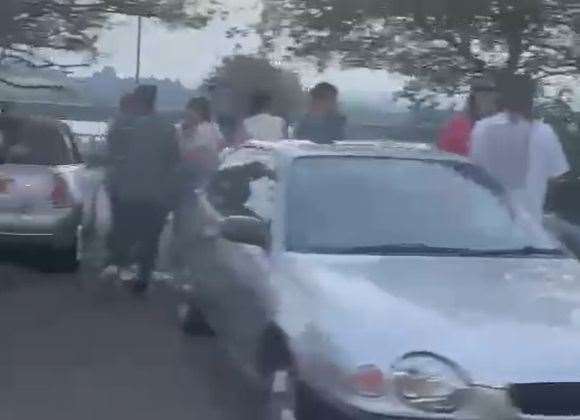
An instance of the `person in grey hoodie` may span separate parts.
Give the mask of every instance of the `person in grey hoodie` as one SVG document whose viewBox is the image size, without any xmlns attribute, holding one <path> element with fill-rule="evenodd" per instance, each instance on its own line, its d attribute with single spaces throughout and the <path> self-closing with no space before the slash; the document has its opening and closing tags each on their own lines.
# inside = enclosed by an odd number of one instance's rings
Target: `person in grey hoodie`
<svg viewBox="0 0 580 420">
<path fill-rule="evenodd" d="M 122 126 L 122 130 L 117 130 L 113 127 L 109 136 L 111 143 L 116 145 L 116 154 L 111 172 L 111 192 L 116 198 L 116 226 L 111 239 L 112 251 L 120 265 L 125 266 L 131 263 L 133 249 L 137 250 L 138 277 L 134 287 L 135 292 L 140 293 L 146 290 L 150 281 L 157 257 L 159 240 L 169 213 L 175 205 L 179 191 L 175 171 L 180 161 L 180 153 L 175 126 L 157 114 L 155 110 L 157 91 L 156 86 L 139 86 L 135 91 L 132 98 L 135 109 L 135 117 Z M 115 136 L 121 136 L 117 141 Z"/>
<path fill-rule="evenodd" d="M 303 140 L 309 140 L 316 143 L 322 144 L 326 144 L 345 139 L 346 117 L 339 113 L 338 108 L 338 99 L 339 91 L 334 85 L 327 83 L 320 83 L 313 88 L 310 92 L 311 102 L 309 111 L 299 124 L 295 132 L 296 139 Z"/>
</svg>

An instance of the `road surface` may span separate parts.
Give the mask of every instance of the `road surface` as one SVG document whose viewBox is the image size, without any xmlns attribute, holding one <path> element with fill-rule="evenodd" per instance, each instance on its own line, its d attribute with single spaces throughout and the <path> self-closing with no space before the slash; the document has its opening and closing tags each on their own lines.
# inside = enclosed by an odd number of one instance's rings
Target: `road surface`
<svg viewBox="0 0 580 420">
<path fill-rule="evenodd" d="M 0 420 L 229 420 L 260 419 L 261 405 L 255 392 L 227 362 L 214 338 L 193 338 L 184 336 L 176 326 L 174 295 L 168 286 L 156 285 L 146 298 L 137 299 L 121 287 L 97 287 L 95 266 L 101 247 L 97 244 L 90 253 L 87 266 L 78 275 L 46 274 L 35 268 L 36 256 L 2 252 L 0 269 Z"/>
</svg>

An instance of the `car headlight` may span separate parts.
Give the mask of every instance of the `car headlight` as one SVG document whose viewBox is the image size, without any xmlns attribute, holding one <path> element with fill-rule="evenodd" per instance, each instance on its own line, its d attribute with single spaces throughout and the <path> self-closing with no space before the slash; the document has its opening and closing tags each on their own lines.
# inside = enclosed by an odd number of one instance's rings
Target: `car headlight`
<svg viewBox="0 0 580 420">
<path fill-rule="evenodd" d="M 406 404 L 414 408 L 433 413 L 448 413 L 456 411 L 460 406 L 462 402 L 463 391 L 468 388 L 469 379 L 455 364 L 439 356 L 428 353 L 411 353 L 398 360 L 393 366 L 393 378 L 395 389 L 399 398 Z"/>
</svg>

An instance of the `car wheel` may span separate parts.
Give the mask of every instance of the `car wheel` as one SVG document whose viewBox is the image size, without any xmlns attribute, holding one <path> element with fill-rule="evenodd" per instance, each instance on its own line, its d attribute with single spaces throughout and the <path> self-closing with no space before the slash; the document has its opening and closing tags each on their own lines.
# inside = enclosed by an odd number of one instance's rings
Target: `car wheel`
<svg viewBox="0 0 580 420">
<path fill-rule="evenodd" d="M 205 319 L 204 315 L 191 298 L 190 300 L 185 301 L 178 305 L 177 312 L 181 330 L 188 335 L 197 336 L 212 336 L 214 335 L 213 331 Z"/>
</svg>

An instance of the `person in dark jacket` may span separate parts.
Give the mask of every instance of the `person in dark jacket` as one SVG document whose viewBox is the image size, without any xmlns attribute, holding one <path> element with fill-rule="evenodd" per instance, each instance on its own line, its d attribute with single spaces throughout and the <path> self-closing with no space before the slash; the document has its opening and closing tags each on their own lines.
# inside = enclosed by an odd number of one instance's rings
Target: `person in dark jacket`
<svg viewBox="0 0 580 420">
<path fill-rule="evenodd" d="M 105 176 L 105 188 L 109 199 L 110 207 L 110 226 L 107 238 L 107 248 L 108 252 L 107 265 L 101 274 L 102 278 L 119 277 L 124 279 L 130 277 L 128 270 L 124 267 L 125 263 L 120 255 L 117 255 L 117 248 L 115 244 L 119 236 L 116 232 L 120 229 L 120 225 L 123 221 L 119 216 L 119 197 L 113 181 L 117 178 L 116 172 L 124 160 L 127 149 L 125 142 L 134 126 L 137 115 L 135 100 L 133 94 L 129 93 L 122 96 L 119 102 L 119 109 L 117 114 L 110 124 L 106 139 L 107 152 L 107 156 Z"/>
<path fill-rule="evenodd" d="M 155 113 L 157 90 L 155 86 L 138 86 L 133 95 L 135 117 L 113 128 L 109 139 L 110 145 L 116 145 L 115 157 L 112 163 L 110 186 L 117 206 L 116 224 L 111 241 L 113 254 L 119 266 L 126 266 L 131 263 L 133 249 L 137 250 L 138 277 L 134 287 L 135 292 L 143 292 L 147 289 L 156 262 L 159 240 L 166 222 L 167 216 L 175 203 L 177 190 L 175 172 L 180 160 L 180 155 L 175 126 Z"/>
<path fill-rule="evenodd" d="M 338 101 L 339 91 L 334 85 L 327 83 L 320 83 L 310 91 L 311 103 L 309 111 L 299 124 L 295 133 L 296 138 L 302 140 L 308 140 L 322 144 L 326 144 L 345 139 L 346 117 L 339 113 L 338 108 Z"/>
</svg>

